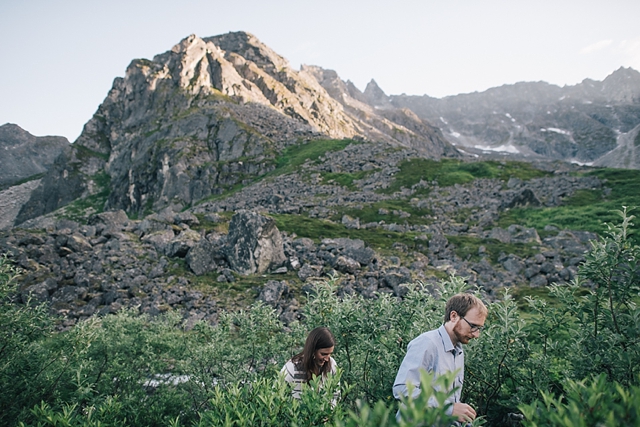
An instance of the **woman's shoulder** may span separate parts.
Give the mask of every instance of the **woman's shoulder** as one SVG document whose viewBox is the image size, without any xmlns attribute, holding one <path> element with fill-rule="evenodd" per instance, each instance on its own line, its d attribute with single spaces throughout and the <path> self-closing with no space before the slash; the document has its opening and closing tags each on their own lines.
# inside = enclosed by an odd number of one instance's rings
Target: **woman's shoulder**
<svg viewBox="0 0 640 427">
<path fill-rule="evenodd" d="M 304 375 L 304 370 L 301 365 L 300 362 L 289 359 L 282 368 L 280 372 L 292 377 L 293 378 L 298 378 Z"/>
</svg>

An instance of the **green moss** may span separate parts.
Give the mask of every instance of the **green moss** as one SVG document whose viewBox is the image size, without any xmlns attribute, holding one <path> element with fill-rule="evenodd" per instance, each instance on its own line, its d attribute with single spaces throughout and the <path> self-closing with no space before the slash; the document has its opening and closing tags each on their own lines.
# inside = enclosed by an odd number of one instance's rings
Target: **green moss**
<svg viewBox="0 0 640 427">
<path fill-rule="evenodd" d="M 321 175 L 323 184 L 327 184 L 336 183 L 347 188 L 351 190 L 357 190 L 357 187 L 352 183 L 356 180 L 360 180 L 373 173 L 374 169 L 370 171 L 361 171 L 354 173 L 334 173 L 322 172 Z"/>
<path fill-rule="evenodd" d="M 360 144 L 356 141 L 347 139 L 341 140 L 314 140 L 290 146 L 283 151 L 276 160 L 276 169 L 270 175 L 279 175 L 292 172 L 299 166 L 303 164 L 307 161 L 316 161 L 327 152 L 338 151 L 342 150 L 352 144 Z"/>
<path fill-rule="evenodd" d="M 95 175 L 91 178 L 97 186 L 98 192 L 85 198 L 77 199 L 68 205 L 64 207 L 63 212 L 59 217 L 70 219 L 82 223 L 87 219 L 87 215 L 97 213 L 103 212 L 105 205 L 110 193 L 110 176 L 104 171 Z"/>
<path fill-rule="evenodd" d="M 615 212 L 620 210 L 622 206 L 633 207 L 640 207 L 640 170 L 614 169 L 604 168 L 591 171 L 583 175 L 594 175 L 606 181 L 605 186 L 611 189 L 609 194 L 601 189 L 587 190 L 579 190 L 571 197 L 567 198 L 562 206 L 554 207 L 528 208 L 516 208 L 502 213 L 497 225 L 504 228 L 512 224 L 518 224 L 528 227 L 536 228 L 542 237 L 543 229 L 548 225 L 554 225 L 561 229 L 566 229 L 590 231 L 602 235 L 608 230 L 606 223 L 619 223 L 619 215 Z M 637 223 L 630 229 L 636 232 L 631 235 L 631 240 L 636 244 L 640 244 L 640 237 Z"/>
<path fill-rule="evenodd" d="M 4 186 L 0 186 L 0 191 L 5 189 L 11 186 L 15 186 L 23 184 L 32 181 L 43 178 L 44 177 L 46 173 L 42 173 L 34 175 L 22 179 L 14 183 L 7 185 Z"/>
<path fill-rule="evenodd" d="M 443 159 L 439 161 L 428 159 L 412 159 L 402 162 L 399 166 L 400 170 L 396 175 L 392 184 L 387 188 L 379 191 L 385 194 L 391 194 L 403 188 L 410 188 L 422 180 L 428 183 L 435 181 L 442 187 L 450 186 L 456 184 L 464 184 L 479 178 L 488 178 L 506 180 L 512 177 L 526 180 L 551 174 L 537 169 L 530 164 L 522 162 L 500 162 L 496 161 L 468 162 L 452 159 Z M 429 194 L 429 188 L 417 189 L 417 194 Z"/>
<path fill-rule="evenodd" d="M 503 243 L 494 239 L 486 239 L 465 235 L 459 235 L 455 236 L 449 235 L 446 239 L 455 246 L 454 252 L 461 258 L 470 260 L 476 262 L 480 261 L 482 257 L 478 254 L 480 246 L 484 246 L 486 255 L 493 264 L 497 264 L 501 254 L 513 254 L 522 258 L 526 258 L 539 253 L 539 249 L 535 249 L 533 244 L 523 244 L 519 243 L 511 244 Z"/>
<path fill-rule="evenodd" d="M 342 238 L 361 239 L 370 247 L 376 250 L 390 250 L 396 242 L 403 243 L 411 250 L 416 250 L 416 233 L 402 233 L 389 231 L 382 229 L 349 229 L 340 224 L 327 220 L 311 218 L 300 215 L 272 214 L 271 217 L 273 217 L 279 230 L 294 233 L 299 237 L 303 237 L 310 238 L 319 243 L 323 238 Z"/>
<path fill-rule="evenodd" d="M 109 154 L 101 153 L 92 150 L 88 148 L 81 145 L 73 145 L 76 150 L 78 159 L 81 160 L 85 160 L 89 157 L 96 157 L 101 159 L 105 161 L 109 161 Z"/>
<path fill-rule="evenodd" d="M 395 199 L 382 201 L 363 206 L 362 208 L 357 208 L 337 206 L 334 208 L 338 213 L 331 218 L 338 222 L 345 215 L 360 219 L 361 224 L 384 221 L 387 223 L 391 223 L 415 225 L 428 225 L 432 223 L 431 219 L 426 216 L 432 215 L 432 211 L 428 209 L 420 209 L 412 205 L 405 199 Z M 400 212 L 407 212 L 411 216 L 403 218 Z M 388 211 L 388 214 L 380 214 L 381 209 Z"/>
</svg>

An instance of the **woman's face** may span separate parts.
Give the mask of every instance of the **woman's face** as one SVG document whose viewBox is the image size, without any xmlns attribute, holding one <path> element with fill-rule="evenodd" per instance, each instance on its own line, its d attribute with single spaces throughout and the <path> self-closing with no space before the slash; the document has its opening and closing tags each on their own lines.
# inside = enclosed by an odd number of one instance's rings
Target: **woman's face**
<svg viewBox="0 0 640 427">
<path fill-rule="evenodd" d="M 314 359 L 317 366 L 320 367 L 324 366 L 325 363 L 329 362 L 331 356 L 334 350 L 334 349 L 333 345 L 332 347 L 318 349 L 314 354 Z"/>
</svg>

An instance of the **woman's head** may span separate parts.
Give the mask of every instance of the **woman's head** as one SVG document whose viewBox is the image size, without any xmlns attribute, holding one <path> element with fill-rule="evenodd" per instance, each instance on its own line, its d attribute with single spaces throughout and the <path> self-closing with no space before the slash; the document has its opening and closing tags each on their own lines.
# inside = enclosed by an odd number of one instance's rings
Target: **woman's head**
<svg viewBox="0 0 640 427">
<path fill-rule="evenodd" d="M 307 374 L 307 380 L 311 379 L 312 374 L 319 375 L 326 375 L 331 369 L 330 358 L 335 346 L 335 338 L 329 329 L 325 327 L 318 327 L 311 331 L 307 337 L 303 351 L 296 357 L 302 362 L 302 366 Z"/>
</svg>

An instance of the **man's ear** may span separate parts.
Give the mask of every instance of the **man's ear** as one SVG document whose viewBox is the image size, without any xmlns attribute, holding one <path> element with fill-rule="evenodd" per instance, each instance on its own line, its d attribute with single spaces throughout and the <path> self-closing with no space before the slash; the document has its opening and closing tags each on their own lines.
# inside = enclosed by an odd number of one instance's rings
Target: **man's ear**
<svg viewBox="0 0 640 427">
<path fill-rule="evenodd" d="M 460 318 L 460 317 L 456 311 L 454 310 L 453 309 L 450 313 L 449 318 L 450 316 L 450 321 L 454 322 L 454 323 L 458 321 Z"/>
</svg>

